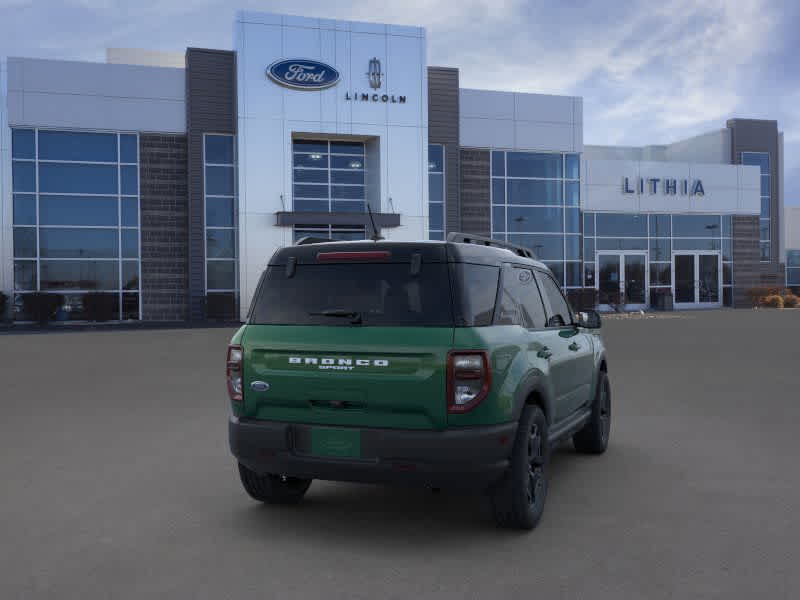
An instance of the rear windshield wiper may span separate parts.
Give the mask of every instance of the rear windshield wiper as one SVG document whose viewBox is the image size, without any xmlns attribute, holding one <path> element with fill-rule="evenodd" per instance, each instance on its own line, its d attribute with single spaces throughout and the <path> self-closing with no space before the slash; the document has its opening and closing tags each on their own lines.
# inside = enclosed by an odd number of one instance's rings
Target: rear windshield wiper
<svg viewBox="0 0 800 600">
<path fill-rule="evenodd" d="M 319 312 L 309 312 L 309 316 L 322 316 L 333 317 L 350 318 L 352 324 L 362 324 L 362 318 L 360 313 L 356 311 L 351 311 L 343 309 L 327 309 Z"/>
</svg>

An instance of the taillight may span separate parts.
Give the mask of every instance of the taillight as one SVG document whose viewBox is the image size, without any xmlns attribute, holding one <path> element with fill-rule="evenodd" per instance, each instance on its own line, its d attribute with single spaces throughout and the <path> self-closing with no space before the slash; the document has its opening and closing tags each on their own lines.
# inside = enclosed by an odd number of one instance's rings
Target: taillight
<svg viewBox="0 0 800 600">
<path fill-rule="evenodd" d="M 243 397 L 242 393 L 243 385 L 243 351 L 241 346 L 235 345 L 229 345 L 228 349 L 226 365 L 226 374 L 227 386 L 230 399 L 234 402 L 243 402 Z"/>
<path fill-rule="evenodd" d="M 491 383 L 491 371 L 487 351 L 456 351 L 448 353 L 447 378 L 447 399 L 448 413 L 462 413 L 470 411 L 488 396 Z"/>
</svg>

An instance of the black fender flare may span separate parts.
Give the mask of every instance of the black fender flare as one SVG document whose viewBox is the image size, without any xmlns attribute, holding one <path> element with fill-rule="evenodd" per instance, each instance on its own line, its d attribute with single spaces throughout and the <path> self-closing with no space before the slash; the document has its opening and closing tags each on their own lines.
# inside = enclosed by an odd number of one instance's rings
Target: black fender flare
<svg viewBox="0 0 800 600">
<path fill-rule="evenodd" d="M 549 424 L 553 424 L 554 411 L 553 402 L 547 386 L 545 377 L 540 371 L 532 371 L 525 375 L 514 393 L 513 420 L 518 421 L 528 398 L 534 393 L 538 394 L 541 399 L 541 407 Z"/>
</svg>

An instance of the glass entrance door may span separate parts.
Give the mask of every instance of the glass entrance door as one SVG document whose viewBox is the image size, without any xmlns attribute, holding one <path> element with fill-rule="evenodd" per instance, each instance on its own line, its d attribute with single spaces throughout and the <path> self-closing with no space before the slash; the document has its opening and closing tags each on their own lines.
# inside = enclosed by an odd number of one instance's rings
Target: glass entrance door
<svg viewBox="0 0 800 600">
<path fill-rule="evenodd" d="M 721 306 L 721 279 L 720 256 L 719 252 L 688 252 L 673 254 L 673 287 L 675 308 L 708 308 Z"/>
<path fill-rule="evenodd" d="M 620 307 L 626 310 L 637 310 L 646 308 L 648 279 L 647 272 L 647 255 L 642 252 L 629 252 L 598 252 L 596 269 L 597 279 L 598 299 L 601 310 L 613 310 Z"/>
</svg>

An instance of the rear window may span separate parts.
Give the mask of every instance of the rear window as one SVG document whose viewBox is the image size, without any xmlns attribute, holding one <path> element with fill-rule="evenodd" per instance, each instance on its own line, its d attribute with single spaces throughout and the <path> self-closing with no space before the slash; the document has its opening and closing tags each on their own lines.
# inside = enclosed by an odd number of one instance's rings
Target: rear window
<svg viewBox="0 0 800 600">
<path fill-rule="evenodd" d="M 272 266 L 268 268 L 251 311 L 251 323 L 268 325 L 384 326 L 453 326 L 453 318 L 448 269 L 446 264 L 423 264 L 418 275 L 412 275 L 410 264 L 377 264 L 339 264 L 297 265 L 293 277 L 287 277 L 285 266 Z"/>
</svg>

